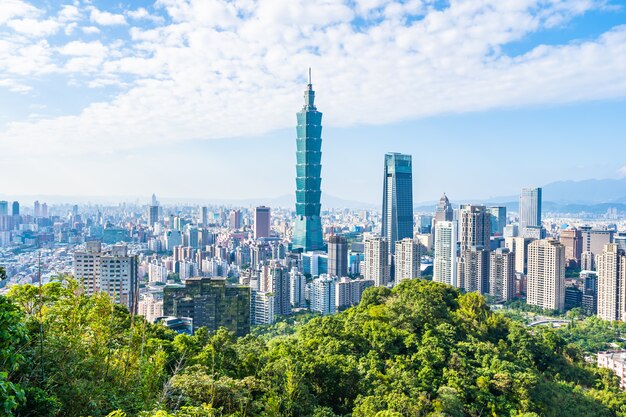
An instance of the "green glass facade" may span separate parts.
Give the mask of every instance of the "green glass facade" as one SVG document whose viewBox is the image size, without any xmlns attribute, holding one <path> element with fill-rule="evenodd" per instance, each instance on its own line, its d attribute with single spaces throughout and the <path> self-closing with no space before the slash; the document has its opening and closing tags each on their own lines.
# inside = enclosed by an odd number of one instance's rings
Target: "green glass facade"
<svg viewBox="0 0 626 417">
<path fill-rule="evenodd" d="M 250 287 L 227 285 L 225 279 L 205 278 L 192 278 L 185 280 L 185 286 L 165 286 L 164 295 L 163 311 L 165 316 L 193 318 L 193 331 L 205 326 L 209 331 L 215 331 L 221 327 L 224 327 L 238 336 L 243 336 L 250 332 Z"/>
<path fill-rule="evenodd" d="M 293 241 L 293 249 L 307 251 L 323 249 L 324 245 L 320 215 L 321 207 L 321 149 L 322 113 L 317 110 L 314 103 L 315 94 L 310 81 L 304 94 L 305 103 L 301 111 L 297 113 L 296 166 L 296 216 Z"/>
</svg>

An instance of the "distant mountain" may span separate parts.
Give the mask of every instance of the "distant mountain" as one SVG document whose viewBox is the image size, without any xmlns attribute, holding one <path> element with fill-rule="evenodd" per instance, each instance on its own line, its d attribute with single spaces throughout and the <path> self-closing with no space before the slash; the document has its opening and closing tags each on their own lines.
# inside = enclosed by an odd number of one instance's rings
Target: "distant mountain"
<svg viewBox="0 0 626 417">
<path fill-rule="evenodd" d="M 560 181 L 547 184 L 543 188 L 543 197 L 544 201 L 550 201 L 560 203 L 599 204 L 600 203 L 626 203 L 626 177 L 621 179 L 591 179 L 579 181 Z"/>
</svg>

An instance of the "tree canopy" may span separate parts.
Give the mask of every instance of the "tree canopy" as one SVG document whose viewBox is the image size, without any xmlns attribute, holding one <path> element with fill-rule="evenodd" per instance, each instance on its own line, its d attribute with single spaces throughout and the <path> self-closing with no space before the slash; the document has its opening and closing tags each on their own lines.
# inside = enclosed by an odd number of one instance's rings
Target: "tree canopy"
<svg viewBox="0 0 626 417">
<path fill-rule="evenodd" d="M 25 335 L 6 345 L 0 340 L 0 360 L 12 349 L 21 352 L 6 380 L 19 392 L 8 412 L 21 416 L 95 416 L 128 417 L 246 416 L 381 417 L 418 416 L 626 416 L 626 395 L 619 390 L 617 380 L 611 372 L 586 363 L 581 346 L 568 340 L 561 332 L 547 328 L 528 328 L 502 315 L 492 313 L 482 296 L 474 293 L 462 294 L 457 289 L 438 283 L 417 279 L 404 281 L 392 290 L 378 287 L 367 289 L 360 304 L 336 315 L 312 318 L 294 325 L 291 331 L 271 331 L 273 337 L 254 335 L 237 338 L 223 329 L 211 333 L 202 328 L 193 335 L 178 335 L 160 325 L 152 325 L 113 304 L 106 295 L 85 296 L 74 282 L 47 284 L 40 291 L 30 286 L 14 287 L 0 306 L 11 314 L 12 332 Z M 43 326 L 43 339 L 40 335 L 40 322 Z"/>
</svg>

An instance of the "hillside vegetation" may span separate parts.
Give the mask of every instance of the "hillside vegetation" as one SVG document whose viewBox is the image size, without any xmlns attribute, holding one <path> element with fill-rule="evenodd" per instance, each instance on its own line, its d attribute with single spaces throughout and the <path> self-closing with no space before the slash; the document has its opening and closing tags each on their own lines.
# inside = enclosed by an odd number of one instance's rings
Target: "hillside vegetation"
<svg viewBox="0 0 626 417">
<path fill-rule="evenodd" d="M 408 280 L 392 290 L 384 288 L 368 288 L 359 306 L 333 316 L 317 317 L 295 327 L 294 333 L 269 338 L 249 335 L 238 339 L 223 330 L 210 334 L 202 329 L 193 336 L 177 335 L 161 326 L 151 325 L 139 317 L 134 318 L 104 295 L 84 296 L 72 281 L 44 285 L 41 304 L 37 287 L 29 286 L 14 287 L 7 298 L 0 298 L 0 361 L 5 372 L 0 373 L 0 403 L 5 413 L 21 416 L 142 416 L 146 417 L 193 416 L 305 416 L 326 417 L 349 415 L 356 417 L 456 416 L 626 416 L 626 395 L 619 390 L 613 373 L 585 364 L 581 348 L 549 328 L 530 330 L 500 314 L 492 314 L 481 295 L 473 293 L 462 295 L 457 289 L 430 281 Z"/>
</svg>

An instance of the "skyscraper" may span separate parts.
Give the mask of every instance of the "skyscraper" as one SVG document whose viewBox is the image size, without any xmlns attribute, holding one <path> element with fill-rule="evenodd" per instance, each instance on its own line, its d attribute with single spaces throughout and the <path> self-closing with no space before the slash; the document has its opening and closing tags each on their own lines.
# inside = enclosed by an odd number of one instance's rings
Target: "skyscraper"
<svg viewBox="0 0 626 417">
<path fill-rule="evenodd" d="M 490 207 L 487 209 L 490 214 L 491 218 L 491 234 L 495 236 L 503 236 L 504 228 L 506 225 L 507 218 L 506 211 L 506 207 L 500 206 L 495 207 Z"/>
<path fill-rule="evenodd" d="M 266 238 L 270 236 L 270 208 L 265 206 L 256 207 L 254 215 L 254 239 L 262 238 Z"/>
<path fill-rule="evenodd" d="M 456 221 L 438 221 L 435 225 L 435 234 L 433 270 L 433 281 L 440 282 L 457 287 L 456 257 L 457 253 L 456 247 L 457 245 L 456 239 L 457 233 Z"/>
<path fill-rule="evenodd" d="M 328 275 L 336 277 L 343 277 L 347 276 L 348 270 L 348 246 L 346 238 L 344 236 L 334 235 L 329 237 L 328 242 Z"/>
<path fill-rule="evenodd" d="M 386 238 L 389 245 L 389 249 L 393 255 L 395 249 L 395 242 L 407 238 L 413 238 L 413 210 L 412 187 L 412 156 L 398 153 L 388 153 L 385 155 L 383 189 L 382 220 L 382 236 Z"/>
<path fill-rule="evenodd" d="M 525 229 L 530 226 L 539 227 L 543 224 L 541 223 L 542 211 L 542 188 L 522 188 L 519 204 L 519 230 L 521 235 L 525 237 Z"/>
<path fill-rule="evenodd" d="M 435 224 L 440 221 L 452 221 L 454 216 L 453 208 L 448 198 L 444 192 L 438 203 L 434 220 Z"/>
<path fill-rule="evenodd" d="M 18 201 L 14 201 L 12 204 L 12 215 L 15 216 L 19 216 L 20 214 L 20 205 Z"/>
<path fill-rule="evenodd" d="M 312 88 L 311 78 L 309 69 L 309 82 L 304 95 L 304 105 L 301 111 L 297 113 L 296 168 L 296 215 L 293 239 L 293 248 L 298 250 L 307 251 L 320 250 L 324 246 L 320 216 L 321 206 L 321 149 L 322 113 L 318 112 L 314 103 L 315 93 Z"/>
<path fill-rule="evenodd" d="M 457 271 L 458 277 L 457 279 L 459 288 L 463 288 L 467 292 L 478 292 L 481 294 L 485 294 L 489 292 L 489 261 L 490 253 L 488 249 L 482 246 L 473 246 L 464 252 L 462 257 L 459 259 L 459 263 Z"/>
<path fill-rule="evenodd" d="M 534 241 L 528 245 L 527 303 L 531 305 L 535 305 L 546 309 L 550 309 L 562 311 L 564 309 L 565 287 L 565 248 L 560 242 L 550 239 L 543 239 Z"/>
<path fill-rule="evenodd" d="M 612 321 L 626 319 L 626 257 L 624 251 L 618 248 L 616 244 L 606 244 L 603 252 L 596 257 L 597 271 L 597 313 L 599 318 Z"/>
</svg>

